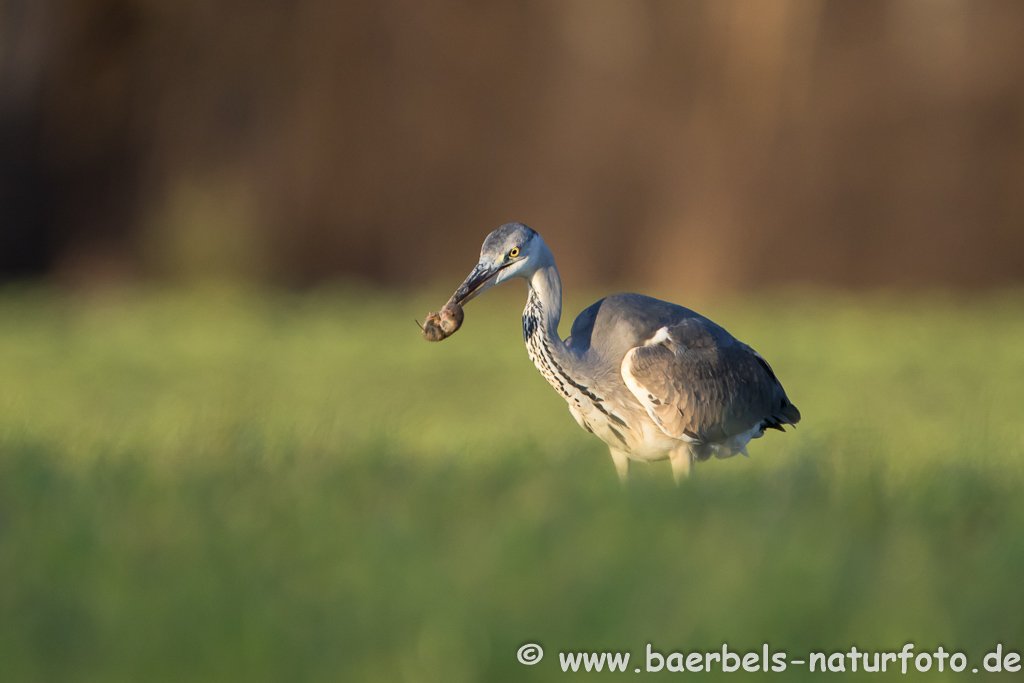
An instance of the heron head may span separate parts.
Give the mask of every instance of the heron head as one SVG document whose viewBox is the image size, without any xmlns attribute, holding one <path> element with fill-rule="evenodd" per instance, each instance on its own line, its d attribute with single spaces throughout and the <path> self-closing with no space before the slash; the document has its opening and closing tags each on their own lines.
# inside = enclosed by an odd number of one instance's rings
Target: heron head
<svg viewBox="0 0 1024 683">
<path fill-rule="evenodd" d="M 494 285 L 513 277 L 528 277 L 543 264 L 544 254 L 550 254 L 539 235 L 532 229 L 520 223 L 508 223 L 490 233 L 484 241 L 478 263 L 453 296 L 454 302 L 461 305 L 474 298 Z"/>
</svg>

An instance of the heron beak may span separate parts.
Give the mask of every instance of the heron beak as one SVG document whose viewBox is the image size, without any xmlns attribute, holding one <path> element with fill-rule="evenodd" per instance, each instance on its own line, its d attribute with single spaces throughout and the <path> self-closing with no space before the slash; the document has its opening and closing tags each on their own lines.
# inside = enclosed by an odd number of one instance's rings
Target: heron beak
<svg viewBox="0 0 1024 683">
<path fill-rule="evenodd" d="M 471 300 L 494 284 L 494 279 L 504 266 L 497 267 L 497 268 L 478 263 L 453 295 L 451 301 L 459 306 Z"/>
</svg>

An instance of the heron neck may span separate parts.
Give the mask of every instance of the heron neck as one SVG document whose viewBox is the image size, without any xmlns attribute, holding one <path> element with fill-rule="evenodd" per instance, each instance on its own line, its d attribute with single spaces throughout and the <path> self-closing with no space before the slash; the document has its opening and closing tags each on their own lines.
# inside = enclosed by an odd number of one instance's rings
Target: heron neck
<svg viewBox="0 0 1024 683">
<path fill-rule="evenodd" d="M 603 410 L 599 405 L 600 399 L 588 390 L 580 375 L 579 361 L 558 334 L 558 327 L 561 311 L 561 285 L 558 273 L 551 258 L 549 264 L 537 270 L 529 279 L 529 295 L 523 317 L 524 340 L 531 360 L 547 381 L 569 401 L 581 409 L 586 405 L 596 405 L 598 410 Z"/>
<path fill-rule="evenodd" d="M 561 313 L 562 299 L 561 282 L 557 269 L 552 260 L 550 264 L 538 269 L 529 280 L 530 298 L 529 306 L 535 299 L 539 304 L 541 323 L 541 329 L 552 348 L 560 352 L 564 351 L 564 345 L 558 332 Z"/>
<path fill-rule="evenodd" d="M 529 288 L 536 293 L 541 303 L 541 317 L 544 331 L 551 341 L 562 341 L 558 334 L 558 324 L 562 316 L 562 282 L 558 275 L 558 270 L 553 263 L 540 269 L 529 280 Z"/>
</svg>

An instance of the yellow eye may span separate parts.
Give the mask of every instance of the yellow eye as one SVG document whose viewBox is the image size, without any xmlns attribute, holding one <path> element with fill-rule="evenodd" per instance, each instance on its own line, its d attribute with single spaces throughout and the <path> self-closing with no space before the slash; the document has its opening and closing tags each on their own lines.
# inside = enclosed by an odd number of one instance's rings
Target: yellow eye
<svg viewBox="0 0 1024 683">
<path fill-rule="evenodd" d="M 509 255 L 508 253 L 509 258 L 513 258 L 517 257 L 520 251 L 519 247 L 515 247 L 510 250 Z"/>
</svg>

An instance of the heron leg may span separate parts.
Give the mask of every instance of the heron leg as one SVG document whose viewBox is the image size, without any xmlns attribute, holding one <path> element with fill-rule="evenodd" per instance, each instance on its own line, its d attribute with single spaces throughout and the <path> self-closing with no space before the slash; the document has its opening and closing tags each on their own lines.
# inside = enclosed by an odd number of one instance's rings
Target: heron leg
<svg viewBox="0 0 1024 683">
<path fill-rule="evenodd" d="M 676 485 L 689 475 L 694 459 L 694 455 L 691 448 L 688 444 L 683 444 L 672 451 L 670 455 L 670 460 L 674 478 Z"/>
<path fill-rule="evenodd" d="M 622 484 L 626 484 L 628 480 L 629 459 L 626 453 L 620 450 L 610 448 L 610 453 L 616 468 L 619 479 Z"/>
</svg>

